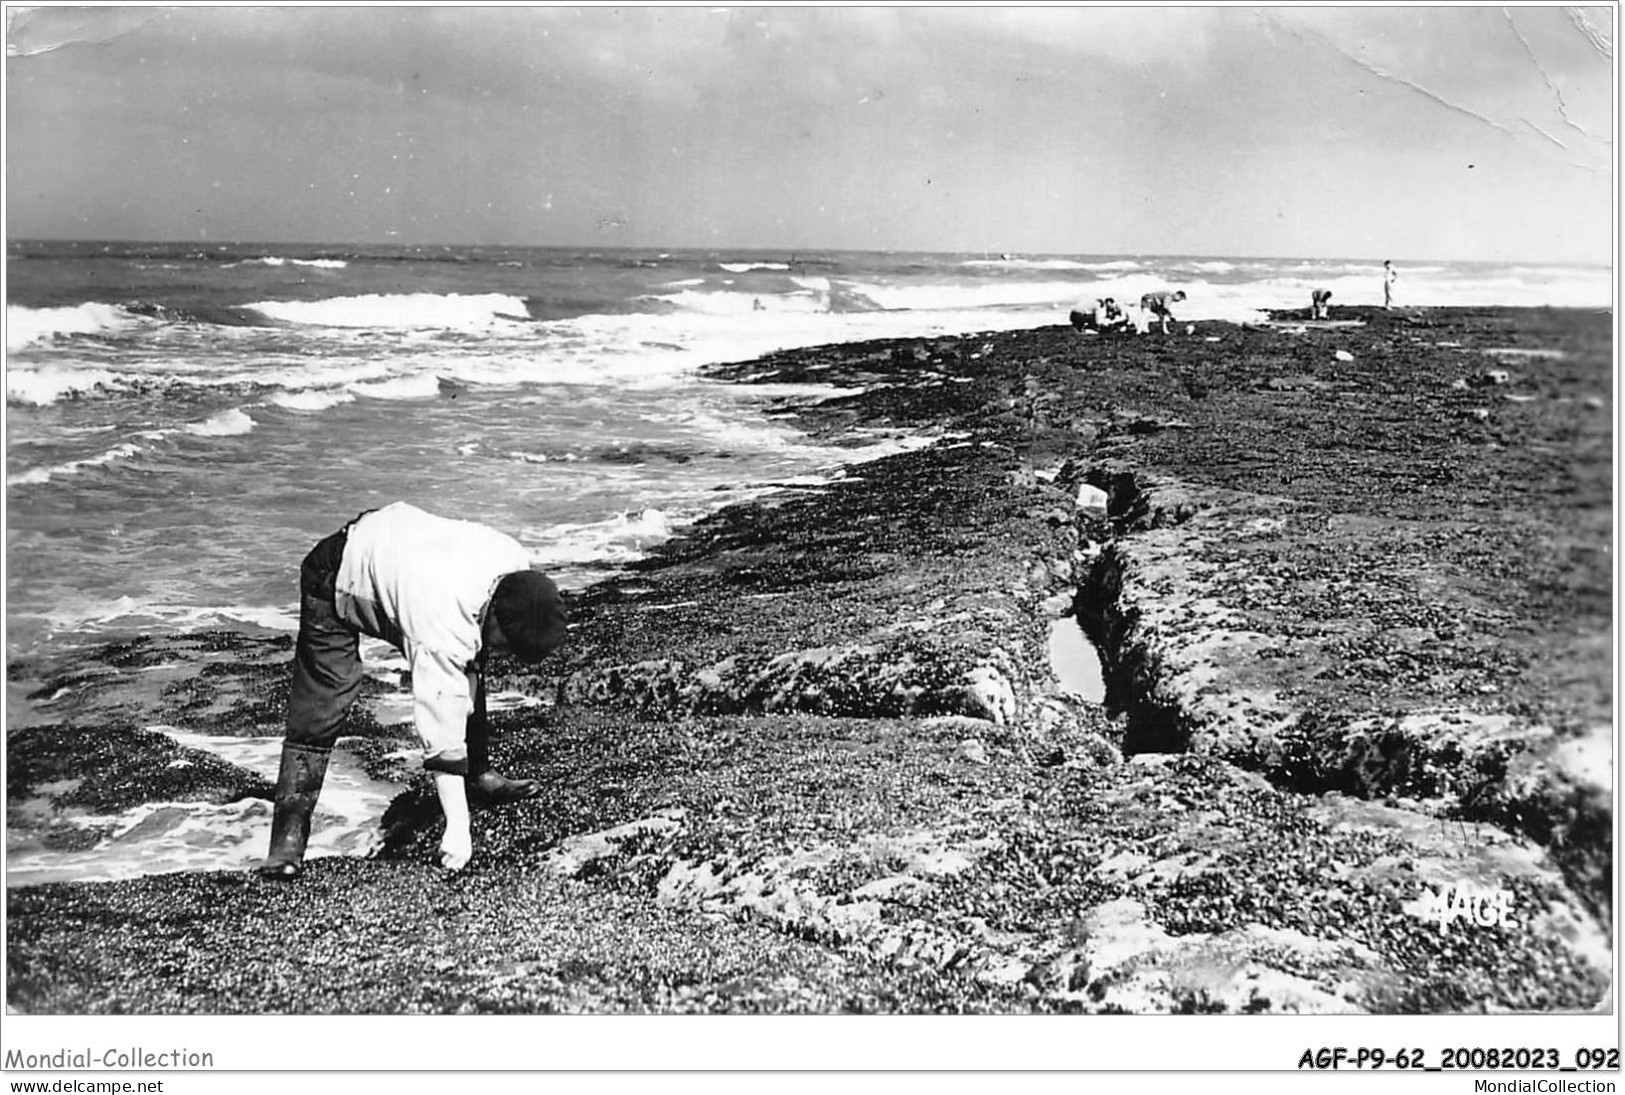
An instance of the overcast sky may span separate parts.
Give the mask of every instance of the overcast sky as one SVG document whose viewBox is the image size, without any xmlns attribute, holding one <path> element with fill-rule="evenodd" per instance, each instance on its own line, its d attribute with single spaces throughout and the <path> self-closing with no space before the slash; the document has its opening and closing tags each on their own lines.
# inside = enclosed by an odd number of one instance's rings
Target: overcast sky
<svg viewBox="0 0 1625 1095">
<path fill-rule="evenodd" d="M 680 8 L 371 6 L 363 8 L 7 8 L 7 237 L 348 243 L 355 242 L 1431 258 L 1609 262 L 1613 238 L 1614 20 L 1612 8 Z"/>
</svg>

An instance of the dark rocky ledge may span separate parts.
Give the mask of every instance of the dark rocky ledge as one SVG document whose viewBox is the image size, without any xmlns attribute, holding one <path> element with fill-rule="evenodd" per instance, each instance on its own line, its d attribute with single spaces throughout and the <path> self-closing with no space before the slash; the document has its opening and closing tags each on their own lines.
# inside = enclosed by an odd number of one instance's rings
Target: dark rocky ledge
<svg viewBox="0 0 1625 1095">
<path fill-rule="evenodd" d="M 1060 329 L 819 348 L 715 370 L 718 379 L 837 383 L 864 391 L 821 403 L 787 401 L 774 412 L 837 444 L 930 432 L 937 443 L 723 511 L 575 602 L 573 644 L 536 674 L 503 665 L 500 684 L 551 697 L 550 707 L 499 714 L 498 763 L 547 782 L 541 799 L 476 817 L 477 862 L 459 877 L 430 867 L 437 832 L 428 789 L 409 779 L 389 813 L 387 851 L 375 860 L 317 860 L 297 887 L 226 872 L 14 889 L 9 894 L 10 1006 L 39 1012 L 778 1011 L 1559 1011 L 1606 1006 L 1611 953 L 1611 316 L 1568 310 L 1341 312 L 1353 327 L 1200 325 L 1192 335 L 1110 339 Z M 286 648 L 271 640 L 215 634 L 102 649 L 63 667 L 13 666 L 11 689 L 35 696 L 26 721 L 12 710 L 8 810 L 26 802 L 31 824 L 96 789 L 113 799 L 264 794 L 214 767 L 194 764 L 189 789 L 140 745 L 141 727 L 161 723 L 256 735 L 277 724 Z M 1075 616 L 1103 650 L 1108 692 L 1101 706 L 1063 692 L 1045 651 L 1052 621 Z M 1437 923 L 1429 898 L 1493 893 L 1507 914 Z M 399 741 L 359 713 L 348 746 L 385 773 Z M 74 742 L 108 759 L 94 781 L 72 767 Z"/>
</svg>

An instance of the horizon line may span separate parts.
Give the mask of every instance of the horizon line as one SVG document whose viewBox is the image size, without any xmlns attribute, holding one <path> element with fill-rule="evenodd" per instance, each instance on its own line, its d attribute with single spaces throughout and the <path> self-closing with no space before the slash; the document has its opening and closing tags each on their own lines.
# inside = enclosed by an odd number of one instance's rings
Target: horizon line
<svg viewBox="0 0 1625 1095">
<path fill-rule="evenodd" d="M 957 255 L 999 256 L 1001 260 L 1097 258 L 1171 259 L 1266 261 L 1368 262 L 1386 261 L 1375 257 L 1347 255 L 1308 255 L 1138 251 L 1028 251 L 977 249 L 867 248 L 835 246 L 781 247 L 766 245 L 593 245 L 578 243 L 402 243 L 387 241 L 344 241 L 324 242 L 284 239 L 190 241 L 174 238 L 31 236 L 13 238 L 7 235 L 6 247 L 34 244 L 112 244 L 187 247 L 198 249 L 293 247 L 319 249 L 357 248 L 551 250 L 599 252 L 656 252 L 788 254 L 791 262 L 798 254 Z M 1497 264 L 1520 263 L 1575 266 L 1613 270 L 1614 262 L 1545 258 L 1451 258 L 1432 256 L 1409 256 L 1397 258 L 1390 254 L 1386 260 L 1403 263 L 1443 262 Z"/>
</svg>

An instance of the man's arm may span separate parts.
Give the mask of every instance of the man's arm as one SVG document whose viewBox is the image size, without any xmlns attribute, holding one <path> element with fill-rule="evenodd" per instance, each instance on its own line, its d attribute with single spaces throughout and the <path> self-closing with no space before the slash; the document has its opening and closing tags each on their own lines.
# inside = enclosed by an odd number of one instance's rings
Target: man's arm
<svg viewBox="0 0 1625 1095">
<path fill-rule="evenodd" d="M 424 768 L 432 773 L 446 825 L 440 848 L 442 865 L 454 871 L 466 865 L 473 854 L 465 779 L 469 767 L 465 733 L 472 706 L 468 674 L 448 657 L 420 649 L 412 656 L 414 725 L 424 747 Z"/>
<path fill-rule="evenodd" d="M 458 774 L 435 772 L 434 779 L 436 790 L 445 819 L 445 828 L 440 847 L 442 866 L 453 871 L 459 870 L 468 863 L 472 855 L 472 840 L 464 777 Z"/>
</svg>

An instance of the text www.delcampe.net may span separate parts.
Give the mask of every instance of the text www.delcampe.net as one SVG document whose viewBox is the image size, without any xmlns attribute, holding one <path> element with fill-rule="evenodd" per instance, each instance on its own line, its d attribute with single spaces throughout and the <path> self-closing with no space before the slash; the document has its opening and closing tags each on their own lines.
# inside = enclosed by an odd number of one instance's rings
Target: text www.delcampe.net
<svg viewBox="0 0 1625 1095">
<path fill-rule="evenodd" d="M 8 1090 L 13 1093 L 49 1093 L 53 1095 L 130 1095 L 162 1094 L 165 1081 L 69 1080 L 49 1081 L 13 1081 L 8 1083 Z"/>
</svg>

